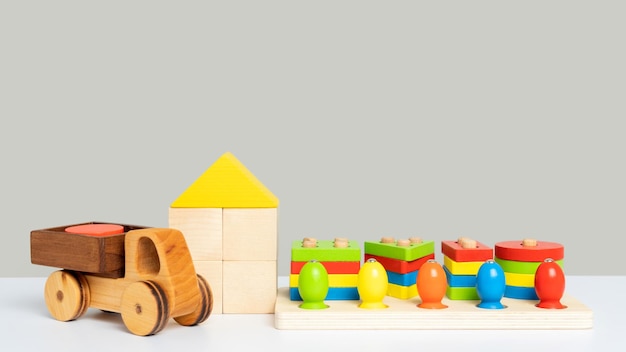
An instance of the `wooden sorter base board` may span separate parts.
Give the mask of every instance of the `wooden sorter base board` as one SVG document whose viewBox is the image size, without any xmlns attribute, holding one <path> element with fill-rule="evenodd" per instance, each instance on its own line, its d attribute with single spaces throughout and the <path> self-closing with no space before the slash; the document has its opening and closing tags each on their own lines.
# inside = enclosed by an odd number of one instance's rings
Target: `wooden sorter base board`
<svg viewBox="0 0 626 352">
<path fill-rule="evenodd" d="M 303 302 L 290 300 L 288 287 L 279 288 L 275 308 L 275 328 L 283 330 L 442 330 L 456 329 L 473 330 L 501 330 L 505 329 L 534 330 L 589 329 L 593 327 L 593 313 L 588 307 L 567 294 L 560 301 L 569 308 L 563 309 L 544 309 L 535 307 L 536 301 L 522 300 L 503 298 L 501 302 L 508 308 L 495 310 L 476 308 L 477 301 L 465 301 L 444 299 L 442 303 L 447 304 L 448 308 L 439 310 L 421 309 L 416 306 L 420 301 L 419 297 L 405 300 L 387 296 L 383 302 L 390 307 L 380 310 L 358 309 L 359 301 L 327 301 L 329 308 L 321 310 L 308 310 L 297 307 Z"/>
</svg>

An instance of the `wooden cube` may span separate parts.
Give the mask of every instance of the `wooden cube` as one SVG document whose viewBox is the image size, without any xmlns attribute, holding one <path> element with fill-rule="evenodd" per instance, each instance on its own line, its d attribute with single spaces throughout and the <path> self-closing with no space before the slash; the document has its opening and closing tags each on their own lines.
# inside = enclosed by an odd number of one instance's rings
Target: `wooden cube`
<svg viewBox="0 0 626 352">
<path fill-rule="evenodd" d="M 196 270 L 196 273 L 202 275 L 208 282 L 213 295 L 213 307 L 212 314 L 222 314 L 223 298 L 223 261 L 194 261 L 194 265 Z"/>
<path fill-rule="evenodd" d="M 233 313 L 238 314 L 259 313 L 272 314 L 274 310 L 277 292 L 277 262 L 274 260 L 270 261 L 223 261 L 223 313 Z"/>
<path fill-rule="evenodd" d="M 210 261 L 223 259 L 222 250 L 223 245 L 222 234 L 222 208 L 169 208 L 169 227 L 180 230 L 184 235 L 192 257 L 194 261 L 203 260 L 209 260 Z"/>
<path fill-rule="evenodd" d="M 277 257 L 277 244 L 278 212 L 276 208 L 225 208 L 223 211 L 223 260 L 228 261 L 234 261 L 241 260 L 266 261 L 271 260 L 275 261 Z"/>
</svg>

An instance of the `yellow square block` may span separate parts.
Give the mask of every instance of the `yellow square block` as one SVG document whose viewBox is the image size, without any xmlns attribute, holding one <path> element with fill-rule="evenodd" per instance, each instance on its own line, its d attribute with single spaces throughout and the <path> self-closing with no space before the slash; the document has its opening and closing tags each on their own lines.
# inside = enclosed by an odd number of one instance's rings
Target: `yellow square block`
<svg viewBox="0 0 626 352">
<path fill-rule="evenodd" d="M 485 261 L 469 262 L 457 262 L 448 257 L 444 255 L 444 265 L 452 275 L 476 275 L 479 269 Z"/>
</svg>

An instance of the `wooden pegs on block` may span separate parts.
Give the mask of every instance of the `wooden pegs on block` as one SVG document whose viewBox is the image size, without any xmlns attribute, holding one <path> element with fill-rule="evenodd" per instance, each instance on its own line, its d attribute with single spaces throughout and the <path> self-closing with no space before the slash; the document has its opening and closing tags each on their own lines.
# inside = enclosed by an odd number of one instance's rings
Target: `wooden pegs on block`
<svg viewBox="0 0 626 352">
<path fill-rule="evenodd" d="M 223 260 L 228 261 L 257 261 L 276 260 L 277 256 L 278 220 L 278 212 L 277 208 L 228 208 L 223 210 Z"/>
<path fill-rule="evenodd" d="M 410 240 L 407 239 L 397 240 L 397 246 L 402 247 L 409 247 L 411 244 Z"/>
<path fill-rule="evenodd" d="M 349 240 L 346 238 L 335 238 L 334 242 L 334 247 L 337 248 L 345 248 L 349 247 Z"/>
<path fill-rule="evenodd" d="M 297 241 L 292 242 L 291 256 L 291 260 L 295 262 L 305 262 L 311 260 L 317 260 L 321 262 L 344 262 L 361 261 L 361 251 L 358 242 L 354 241 L 348 241 L 348 246 L 343 248 L 337 247 L 334 246 L 334 241 L 328 240 L 320 240 L 316 242 L 316 247 L 312 248 L 304 248 L 302 241 Z"/>
<path fill-rule="evenodd" d="M 302 242 L 302 247 L 305 248 L 316 248 L 317 246 L 317 240 L 314 238 L 309 237 L 305 237 Z"/>
<path fill-rule="evenodd" d="M 457 262 L 470 262 L 485 261 L 493 258 L 493 249 L 477 241 L 469 242 L 470 240 L 466 239 L 460 242 L 458 241 L 441 241 L 441 250 L 444 255 Z"/>
<path fill-rule="evenodd" d="M 277 272 L 276 261 L 224 261 L 223 266 L 223 313 L 233 313 L 237 314 L 260 313 L 269 314 L 274 312 L 277 290 Z"/>
<path fill-rule="evenodd" d="M 223 244 L 222 239 L 222 208 L 169 208 L 169 227 L 180 230 L 184 235 L 189 247 L 193 260 L 199 260 L 203 261 L 210 260 L 222 260 L 222 248 Z"/>
<path fill-rule="evenodd" d="M 495 244 L 495 257 L 498 258 L 512 261 L 529 262 L 540 262 L 548 258 L 550 258 L 556 261 L 564 259 L 564 249 L 563 245 L 553 242 L 528 240 L 523 241 L 504 241 Z M 533 241 L 535 242 L 533 246 Z"/>
<path fill-rule="evenodd" d="M 364 252 L 367 254 L 386 257 L 400 260 L 411 261 L 416 260 L 430 254 L 434 253 L 434 241 L 426 241 L 419 243 L 411 243 L 406 247 L 398 246 L 396 242 L 390 243 L 364 241 Z"/>
</svg>

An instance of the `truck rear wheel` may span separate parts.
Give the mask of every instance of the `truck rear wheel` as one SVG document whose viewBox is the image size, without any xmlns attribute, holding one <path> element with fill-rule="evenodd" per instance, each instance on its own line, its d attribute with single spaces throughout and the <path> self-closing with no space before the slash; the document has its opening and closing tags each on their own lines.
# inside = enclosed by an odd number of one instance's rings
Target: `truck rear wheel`
<svg viewBox="0 0 626 352">
<path fill-rule="evenodd" d="M 164 328 L 169 318 L 169 306 L 167 297 L 164 291 L 156 282 L 150 281 L 141 281 L 130 284 L 124 291 L 122 296 L 120 312 L 124 323 L 128 330 L 134 334 L 142 336 L 154 335 Z"/>
<path fill-rule="evenodd" d="M 52 273 L 48 278 L 45 284 L 44 293 L 46 305 L 50 313 L 56 320 L 63 321 L 69 321 L 77 319 L 85 313 L 90 304 L 90 293 L 88 284 L 86 278 L 80 273 L 67 270 L 60 270 Z"/>
<path fill-rule="evenodd" d="M 186 326 L 191 326 L 199 324 L 203 322 L 210 316 L 213 306 L 213 295 L 209 284 L 205 278 L 200 275 L 197 275 L 198 284 L 201 296 L 201 299 L 196 308 L 192 313 L 178 317 L 174 317 L 174 320 L 181 325 Z"/>
</svg>

